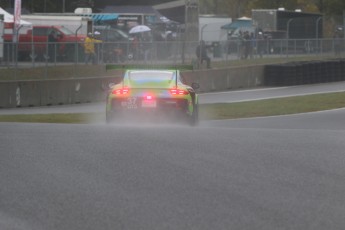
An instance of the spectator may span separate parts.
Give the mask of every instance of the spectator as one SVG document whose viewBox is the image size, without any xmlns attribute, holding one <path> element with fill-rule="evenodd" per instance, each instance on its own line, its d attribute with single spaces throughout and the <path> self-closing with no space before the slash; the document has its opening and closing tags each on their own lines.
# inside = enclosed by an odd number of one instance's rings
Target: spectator
<svg viewBox="0 0 345 230">
<path fill-rule="evenodd" d="M 141 44 L 141 48 L 143 52 L 145 64 L 148 61 L 151 55 L 152 44 L 152 40 L 151 35 L 147 33 L 143 33 L 142 36 Z"/>
<path fill-rule="evenodd" d="M 257 52 L 260 58 L 264 57 L 263 56 L 264 50 L 264 45 L 265 41 L 264 40 L 263 33 L 261 31 L 258 33 L 257 40 Z"/>
<path fill-rule="evenodd" d="M 138 35 L 135 34 L 132 41 L 131 45 L 131 49 L 133 54 L 133 59 L 135 60 L 139 59 L 139 39 Z"/>
<path fill-rule="evenodd" d="M 207 68 L 211 68 L 210 65 L 210 59 L 207 54 L 206 46 L 204 41 L 202 40 L 198 46 L 197 45 L 196 51 L 196 55 L 198 59 L 198 61 L 202 66 L 204 59 L 207 63 Z"/>
<path fill-rule="evenodd" d="M 242 59 L 247 59 L 250 53 L 250 49 L 251 45 L 250 36 L 248 31 L 246 31 L 243 36 L 244 49 L 244 53 L 243 54 Z"/>
<path fill-rule="evenodd" d="M 245 46 L 244 35 L 242 31 L 240 29 L 238 36 L 238 58 L 243 59 L 245 51 Z"/>
<path fill-rule="evenodd" d="M 92 33 L 88 33 L 88 35 L 85 40 L 84 46 L 85 60 L 85 64 L 89 64 L 87 63 L 91 60 L 93 64 L 96 64 L 96 58 L 95 47 L 95 43 L 100 43 L 103 41 L 95 39 L 93 34 Z"/>
<path fill-rule="evenodd" d="M 58 38 L 57 39 L 56 32 L 53 30 L 49 33 L 48 38 L 48 53 L 49 61 L 52 62 L 56 60 L 56 54 Z"/>
<path fill-rule="evenodd" d="M 254 58 L 254 54 L 256 47 L 256 39 L 253 32 L 252 34 L 251 32 L 250 37 L 250 47 L 249 51 L 250 59 L 253 59 Z"/>
<path fill-rule="evenodd" d="M 335 56 L 340 56 L 341 52 L 341 39 L 342 41 L 339 30 L 336 30 L 334 36 L 333 35 L 334 42 L 334 46 Z"/>
</svg>

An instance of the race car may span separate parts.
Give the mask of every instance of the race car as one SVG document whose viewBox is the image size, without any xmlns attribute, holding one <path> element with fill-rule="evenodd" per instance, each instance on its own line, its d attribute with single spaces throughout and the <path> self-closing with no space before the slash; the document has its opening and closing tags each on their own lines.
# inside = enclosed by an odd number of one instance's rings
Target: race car
<svg viewBox="0 0 345 230">
<path fill-rule="evenodd" d="M 162 118 L 179 121 L 186 121 L 192 126 L 197 125 L 199 120 L 198 113 L 198 96 L 195 90 L 200 87 L 198 83 L 194 83 L 190 86 L 184 83 L 179 70 L 171 70 L 167 69 L 161 70 L 132 69 L 125 71 L 123 78 L 120 83 L 110 85 L 110 89 L 107 96 L 106 105 L 106 121 L 107 123 L 137 118 L 146 120 L 148 118 L 155 122 Z"/>
</svg>

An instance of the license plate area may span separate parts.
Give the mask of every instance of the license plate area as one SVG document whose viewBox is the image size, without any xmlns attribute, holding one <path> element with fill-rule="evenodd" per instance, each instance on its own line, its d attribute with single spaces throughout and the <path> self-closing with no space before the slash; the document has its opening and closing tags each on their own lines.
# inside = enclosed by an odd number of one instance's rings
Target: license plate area
<svg viewBox="0 0 345 230">
<path fill-rule="evenodd" d="M 157 101 L 155 100 L 142 100 L 141 105 L 142 108 L 156 108 L 157 106 Z"/>
<path fill-rule="evenodd" d="M 121 102 L 121 106 L 128 109 L 136 109 L 138 108 L 137 101 L 138 101 L 136 97 L 130 97 L 125 100 Z"/>
</svg>

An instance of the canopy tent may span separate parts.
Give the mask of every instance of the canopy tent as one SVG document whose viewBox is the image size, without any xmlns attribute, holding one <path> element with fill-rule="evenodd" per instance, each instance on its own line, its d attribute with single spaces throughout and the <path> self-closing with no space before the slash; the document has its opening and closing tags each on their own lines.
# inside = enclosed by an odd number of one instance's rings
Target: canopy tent
<svg viewBox="0 0 345 230">
<path fill-rule="evenodd" d="M 170 19 L 179 24 L 185 24 L 185 18 L 186 14 L 185 10 L 186 8 L 186 4 L 185 0 L 174 0 L 176 1 L 171 1 L 163 3 L 158 4 L 153 6 L 153 8 Z"/>
<path fill-rule="evenodd" d="M 110 21 L 118 19 L 119 15 L 118 14 L 110 13 L 94 13 L 90 14 L 78 14 L 78 16 L 90 17 L 91 18 L 93 22 L 97 22 L 97 23 L 106 21 Z"/>
<path fill-rule="evenodd" d="M 137 15 L 141 15 L 145 16 L 145 22 L 142 18 L 142 21 L 138 23 L 141 24 L 148 23 L 150 24 L 164 22 L 169 22 L 170 20 L 166 17 L 161 14 L 151 6 L 141 5 L 127 5 L 123 6 L 107 6 L 103 9 L 102 13 L 115 13 L 120 15 L 123 17 L 133 15 L 131 16 Z"/>
<path fill-rule="evenodd" d="M 251 18 L 243 17 L 241 18 L 239 18 L 228 24 L 221 26 L 221 29 L 228 30 L 235 30 L 239 28 L 245 28 L 252 27 L 252 22 Z"/>
<path fill-rule="evenodd" d="M 14 19 L 13 15 L 9 13 L 0 7 L 0 14 L 4 15 L 4 21 L 6 25 L 6 23 L 8 24 L 12 24 L 14 23 Z M 20 20 L 20 25 L 26 26 L 30 26 L 33 25 L 29 22 L 22 20 Z"/>
</svg>

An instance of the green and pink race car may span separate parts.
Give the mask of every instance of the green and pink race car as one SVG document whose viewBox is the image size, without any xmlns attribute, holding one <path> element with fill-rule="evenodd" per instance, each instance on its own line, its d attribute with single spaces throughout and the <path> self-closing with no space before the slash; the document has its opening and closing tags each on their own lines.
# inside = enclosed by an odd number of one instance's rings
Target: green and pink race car
<svg viewBox="0 0 345 230">
<path fill-rule="evenodd" d="M 168 119 L 177 121 L 186 121 L 192 126 L 198 125 L 198 96 L 195 91 L 199 86 L 198 82 L 190 85 L 192 86 L 187 85 L 181 75 L 179 70 L 168 70 L 170 69 L 159 70 L 133 69 L 131 70 L 126 70 L 120 83 L 116 84 L 111 84 L 106 103 L 106 121 L 107 123 L 131 119 L 145 120 L 149 119 L 155 122 Z"/>
</svg>

